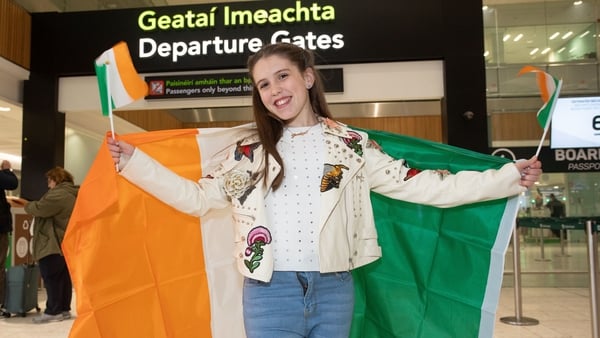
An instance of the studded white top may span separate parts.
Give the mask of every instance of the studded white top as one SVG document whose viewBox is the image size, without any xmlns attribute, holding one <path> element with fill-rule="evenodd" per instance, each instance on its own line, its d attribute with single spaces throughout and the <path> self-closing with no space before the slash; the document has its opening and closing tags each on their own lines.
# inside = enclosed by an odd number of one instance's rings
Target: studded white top
<svg viewBox="0 0 600 338">
<path fill-rule="evenodd" d="M 324 139 L 321 126 L 318 124 L 312 127 L 292 128 L 285 129 L 282 137 L 277 144 L 277 149 L 283 158 L 284 168 L 284 175 L 282 183 L 276 191 L 272 191 L 267 195 L 265 202 L 268 223 L 272 232 L 274 260 L 274 271 L 319 271 L 318 241 L 319 241 L 318 225 L 320 213 L 320 184 L 323 173 L 324 149 Z"/>
</svg>

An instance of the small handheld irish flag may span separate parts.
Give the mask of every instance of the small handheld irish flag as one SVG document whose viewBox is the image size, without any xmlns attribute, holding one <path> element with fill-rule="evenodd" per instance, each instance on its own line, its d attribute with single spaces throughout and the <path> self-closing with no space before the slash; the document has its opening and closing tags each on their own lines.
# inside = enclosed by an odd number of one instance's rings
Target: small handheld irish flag
<svg viewBox="0 0 600 338">
<path fill-rule="evenodd" d="M 138 74 L 134 66 L 126 43 L 121 41 L 108 50 L 102 53 L 95 61 L 95 69 L 98 81 L 103 116 L 109 116 L 112 110 L 129 104 L 147 95 L 148 87 L 146 83 Z"/>
<path fill-rule="evenodd" d="M 537 113 L 537 118 L 538 122 L 544 131 L 535 155 L 538 156 L 544 139 L 552 119 L 552 114 L 557 102 L 562 85 L 562 80 L 557 79 L 551 75 L 538 68 L 531 66 L 524 66 L 518 74 L 519 76 L 525 73 L 532 72 L 536 74 L 537 84 L 540 91 L 541 97 L 544 103 Z"/>
</svg>

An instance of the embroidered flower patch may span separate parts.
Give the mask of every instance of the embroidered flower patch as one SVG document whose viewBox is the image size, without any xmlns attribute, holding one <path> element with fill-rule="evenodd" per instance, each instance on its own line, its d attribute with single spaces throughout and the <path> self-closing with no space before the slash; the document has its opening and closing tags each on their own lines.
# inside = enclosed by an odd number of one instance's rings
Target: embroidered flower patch
<svg viewBox="0 0 600 338">
<path fill-rule="evenodd" d="M 362 138 L 357 132 L 352 131 L 348 131 L 349 138 L 342 138 L 342 141 L 351 149 L 358 155 L 361 156 L 363 155 L 363 151 L 362 146 L 359 142 L 363 139 Z"/>
<path fill-rule="evenodd" d="M 245 265 L 251 273 L 255 271 L 260 265 L 260 261 L 264 258 L 264 245 L 270 244 L 272 240 L 271 234 L 267 228 L 263 226 L 258 226 L 252 229 L 251 229 L 247 236 L 247 244 L 248 246 L 245 251 L 245 256 L 250 258 L 243 261 Z"/>
<path fill-rule="evenodd" d="M 245 200 L 250 193 L 255 187 L 252 181 L 252 177 L 251 172 L 247 171 L 232 170 L 224 175 L 224 189 L 227 195 L 233 198 L 237 198 L 242 205 Z"/>
</svg>

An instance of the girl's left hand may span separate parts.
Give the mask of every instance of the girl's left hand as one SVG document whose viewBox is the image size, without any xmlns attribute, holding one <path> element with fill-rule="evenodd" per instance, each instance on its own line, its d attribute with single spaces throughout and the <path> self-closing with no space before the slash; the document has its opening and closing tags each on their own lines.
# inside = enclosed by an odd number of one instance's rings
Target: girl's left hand
<svg viewBox="0 0 600 338">
<path fill-rule="evenodd" d="M 542 163 L 538 160 L 536 156 L 534 156 L 527 160 L 518 160 L 515 164 L 521 175 L 520 185 L 528 188 L 534 185 L 538 181 L 540 176 L 542 173 Z"/>
</svg>

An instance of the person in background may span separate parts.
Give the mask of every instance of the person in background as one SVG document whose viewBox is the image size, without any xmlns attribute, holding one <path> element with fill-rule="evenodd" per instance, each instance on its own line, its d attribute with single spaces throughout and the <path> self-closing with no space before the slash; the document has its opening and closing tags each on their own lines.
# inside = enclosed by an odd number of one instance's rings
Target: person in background
<svg viewBox="0 0 600 338">
<path fill-rule="evenodd" d="M 441 207 L 447 207 L 516 195 L 530 188 L 541 173 L 541 163 L 535 158 L 506 164 L 500 169 L 481 172 L 468 171 L 452 174 L 445 170 L 417 170 L 401 159 L 394 159 L 364 133 L 334 120 L 325 99 L 322 80 L 315 66 L 313 52 L 288 43 L 279 43 L 265 46 L 248 60 L 248 66 L 253 83 L 254 134 L 232 140 L 229 156 L 213 171 L 197 181 L 187 180 L 166 168 L 136 147 L 121 140 L 107 139 L 108 148 L 123 177 L 182 212 L 200 217 L 213 208 L 232 207 L 235 225 L 236 259 L 239 272 L 245 276 L 242 302 L 245 331 L 248 338 L 293 338 L 307 337 L 348 338 L 350 330 L 354 305 L 354 289 L 351 270 L 375 261 L 382 255 L 378 244 L 369 191 L 374 191 L 391 198 Z"/>
<path fill-rule="evenodd" d="M 10 315 L 5 312 L 3 308 L 3 303 L 5 299 L 6 272 L 5 269 L 6 260 L 9 247 L 9 235 L 13 229 L 12 224 L 13 222 L 9 204 L 6 198 L 6 190 L 15 190 L 18 186 L 18 179 L 12 170 L 11 164 L 8 160 L 3 160 L 0 166 L 0 316 L 5 317 Z"/>
<path fill-rule="evenodd" d="M 536 196 L 535 199 L 535 209 L 538 210 L 542 209 L 543 205 L 543 199 L 542 194 L 538 191 Z"/>
<path fill-rule="evenodd" d="M 566 217 L 566 215 L 565 204 L 561 201 L 557 199 L 555 195 L 552 192 L 550 195 L 550 199 L 546 206 L 550 211 L 550 217 L 554 217 L 559 218 Z M 561 238 L 561 230 L 559 229 L 551 229 L 552 232 L 556 237 Z"/>
<path fill-rule="evenodd" d="M 62 253 L 61 246 L 76 199 L 79 188 L 75 186 L 73 176 L 67 171 L 61 167 L 56 167 L 45 173 L 49 190 L 37 201 L 28 202 L 24 208 L 25 212 L 34 216 L 33 235 L 33 259 L 39 263 L 40 272 L 46 289 L 47 296 L 46 307 L 43 313 L 38 317 L 33 318 L 34 323 L 45 323 L 55 321 L 60 321 L 71 318 L 72 284 L 66 262 Z"/>
</svg>

